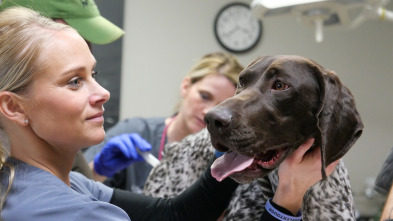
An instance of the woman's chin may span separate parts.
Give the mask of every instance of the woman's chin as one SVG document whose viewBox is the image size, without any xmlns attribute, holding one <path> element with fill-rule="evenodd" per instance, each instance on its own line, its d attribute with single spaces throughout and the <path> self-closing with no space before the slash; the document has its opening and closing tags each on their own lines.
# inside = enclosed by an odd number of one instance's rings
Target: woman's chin
<svg viewBox="0 0 393 221">
<path fill-rule="evenodd" d="M 91 138 L 89 142 L 90 143 L 92 143 L 89 146 L 97 145 L 98 144 L 105 140 L 105 135 L 106 135 L 104 130 L 97 132 L 93 134 L 90 138 Z"/>
<path fill-rule="evenodd" d="M 200 131 L 205 128 L 206 128 L 206 125 L 204 124 L 195 124 L 192 130 L 191 129 L 192 133 L 195 133 Z"/>
</svg>

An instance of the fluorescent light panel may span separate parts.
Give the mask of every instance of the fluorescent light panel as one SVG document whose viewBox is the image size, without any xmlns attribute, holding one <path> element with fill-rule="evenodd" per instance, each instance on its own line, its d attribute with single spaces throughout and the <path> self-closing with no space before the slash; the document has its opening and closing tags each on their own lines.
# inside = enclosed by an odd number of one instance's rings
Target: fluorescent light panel
<svg viewBox="0 0 393 221">
<path fill-rule="evenodd" d="M 260 4 L 267 8 L 272 9 L 280 8 L 285 7 L 298 5 L 312 3 L 325 1 L 327 0 L 260 0 Z"/>
</svg>

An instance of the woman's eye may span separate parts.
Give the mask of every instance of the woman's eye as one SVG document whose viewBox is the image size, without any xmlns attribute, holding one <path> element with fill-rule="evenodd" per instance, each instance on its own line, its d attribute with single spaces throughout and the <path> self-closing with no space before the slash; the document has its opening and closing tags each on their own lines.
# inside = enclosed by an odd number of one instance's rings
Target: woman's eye
<svg viewBox="0 0 393 221">
<path fill-rule="evenodd" d="M 286 84 L 280 81 L 276 81 L 273 86 L 273 89 L 276 90 L 284 90 L 288 89 L 289 86 Z"/>
<path fill-rule="evenodd" d="M 200 97 L 204 100 L 210 100 L 210 95 L 206 93 L 202 92 L 200 92 Z"/>
<path fill-rule="evenodd" d="M 73 88 L 77 88 L 81 86 L 82 83 L 80 78 L 73 78 L 72 80 L 67 83 L 67 85 Z"/>
</svg>

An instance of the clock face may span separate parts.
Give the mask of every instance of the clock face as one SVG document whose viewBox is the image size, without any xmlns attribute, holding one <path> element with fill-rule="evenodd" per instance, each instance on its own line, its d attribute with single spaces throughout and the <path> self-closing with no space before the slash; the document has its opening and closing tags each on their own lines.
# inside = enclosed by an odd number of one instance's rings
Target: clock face
<svg viewBox="0 0 393 221">
<path fill-rule="evenodd" d="M 262 23 L 256 18 L 252 15 L 249 5 L 242 3 L 231 3 L 220 10 L 216 17 L 214 27 L 215 35 L 220 45 L 229 51 L 237 53 L 242 52 L 248 51 L 257 45 L 261 37 L 262 31 Z"/>
</svg>

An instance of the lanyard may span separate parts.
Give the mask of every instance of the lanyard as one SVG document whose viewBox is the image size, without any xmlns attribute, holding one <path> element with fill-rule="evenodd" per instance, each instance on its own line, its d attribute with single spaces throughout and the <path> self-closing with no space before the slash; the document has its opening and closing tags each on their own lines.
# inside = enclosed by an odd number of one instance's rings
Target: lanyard
<svg viewBox="0 0 393 221">
<path fill-rule="evenodd" d="M 172 117 L 171 118 L 167 125 L 165 125 L 161 138 L 160 147 L 158 157 L 159 160 L 163 159 L 162 158 L 162 154 L 164 150 L 165 142 L 166 138 L 167 130 L 170 125 L 176 117 L 176 115 Z"/>
</svg>

